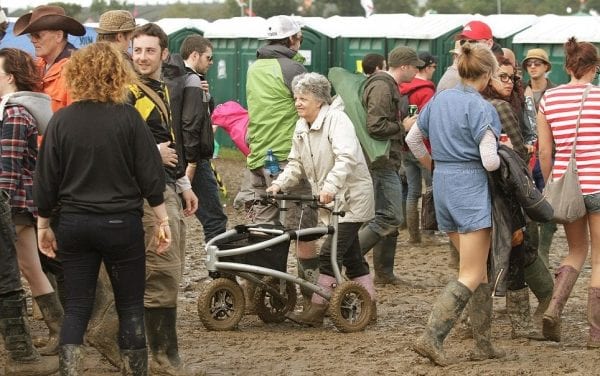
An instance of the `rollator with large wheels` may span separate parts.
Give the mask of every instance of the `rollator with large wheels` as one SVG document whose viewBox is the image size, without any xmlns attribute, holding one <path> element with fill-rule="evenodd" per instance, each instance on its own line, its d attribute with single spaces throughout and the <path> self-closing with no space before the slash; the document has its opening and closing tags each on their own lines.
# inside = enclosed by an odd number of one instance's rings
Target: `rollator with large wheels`
<svg viewBox="0 0 600 376">
<path fill-rule="evenodd" d="M 354 332 L 361 331 L 369 324 L 372 307 L 370 295 L 366 289 L 356 282 L 343 280 L 337 261 L 337 232 L 339 216 L 343 216 L 345 212 L 339 211 L 340 203 L 336 196 L 332 208 L 319 204 L 318 197 L 277 194 L 262 198 L 276 205 L 284 212 L 287 204 L 310 205 L 315 208 L 326 209 L 330 214 L 330 225 L 301 229 L 287 229 L 277 225 L 240 225 L 213 238 L 206 245 L 206 266 L 212 280 L 202 286 L 198 301 L 198 311 L 201 322 L 208 330 L 230 330 L 236 328 L 245 313 L 245 299 L 242 287 L 238 283 L 237 276 L 257 285 L 253 298 L 258 317 L 265 323 L 280 323 L 286 319 L 286 314 L 294 310 L 297 298 L 295 284 L 308 289 L 329 301 L 329 316 L 335 327 L 342 332 Z M 287 273 L 287 259 L 290 242 L 295 240 L 306 241 L 315 240 L 325 235 L 332 235 L 331 262 L 337 284 L 331 293 L 316 285 L 294 275 Z"/>
</svg>

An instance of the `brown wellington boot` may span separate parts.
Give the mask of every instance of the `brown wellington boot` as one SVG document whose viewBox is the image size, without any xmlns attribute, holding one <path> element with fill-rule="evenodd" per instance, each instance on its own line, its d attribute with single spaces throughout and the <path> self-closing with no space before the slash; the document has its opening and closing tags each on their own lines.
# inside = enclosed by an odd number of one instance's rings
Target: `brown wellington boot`
<svg viewBox="0 0 600 376">
<path fill-rule="evenodd" d="M 588 321 L 590 326 L 589 333 L 589 337 L 587 343 L 587 349 L 595 349 L 600 348 L 600 288 L 594 287 L 590 287 L 588 290 Z"/>
<path fill-rule="evenodd" d="M 412 244 L 417 244 L 421 243 L 420 219 L 417 205 L 417 201 L 413 202 L 407 202 L 407 211 L 406 222 L 409 235 L 409 238 L 408 242 Z"/>
<path fill-rule="evenodd" d="M 59 351 L 60 375 L 63 376 L 84 376 L 83 360 L 82 345 L 68 344 L 66 345 L 61 345 Z"/>
<path fill-rule="evenodd" d="M 511 323 L 511 338 L 526 338 L 538 340 L 544 339 L 543 335 L 538 331 L 535 330 L 532 324 L 531 319 L 529 300 L 529 289 L 526 287 L 519 290 L 507 290 L 506 301 L 507 313 Z"/>
<path fill-rule="evenodd" d="M 14 376 L 51 375 L 58 371 L 59 367 L 58 357 L 54 356 L 42 357 L 33 346 L 27 321 L 23 314 L 24 298 L 22 292 L 17 292 L 0 296 L 0 329 L 4 342 L 4 346 L 7 351 L 6 359 L 4 367 L 4 374 Z"/>
<path fill-rule="evenodd" d="M 325 315 L 327 311 L 328 305 L 327 300 L 316 293 L 313 293 L 310 306 L 306 309 L 299 313 L 290 313 L 287 317 L 291 320 L 298 323 L 308 325 L 314 327 L 318 327 L 322 326 Z M 333 291 L 333 287 L 337 281 L 334 277 L 324 274 L 320 274 L 318 278 L 318 282 L 317 284 L 325 290 L 331 293 Z"/>
<path fill-rule="evenodd" d="M 565 305 L 578 277 L 579 273 L 576 269 L 568 265 L 562 265 L 557 270 L 555 274 L 555 280 L 552 298 L 548 307 L 543 316 L 543 334 L 546 339 L 557 342 L 560 342 L 561 338 L 561 315 Z"/>
<path fill-rule="evenodd" d="M 377 285 L 403 285 L 402 281 L 393 273 L 397 241 L 397 236 L 387 236 L 382 238 L 373 248 L 373 263 L 375 275 L 374 278 L 374 283 Z"/>
<path fill-rule="evenodd" d="M 64 316 L 64 311 L 56 292 L 52 292 L 52 293 L 41 295 L 34 298 L 42 314 L 44 320 L 49 330 L 49 336 L 45 346 L 39 349 L 38 352 L 42 355 L 58 355 L 59 336 Z"/>
<path fill-rule="evenodd" d="M 118 341 L 119 323 L 114 301 L 114 297 L 111 284 L 107 273 L 104 266 L 102 266 L 98 277 L 96 290 L 95 301 L 85 338 L 88 343 L 95 348 L 107 360 L 117 368 L 121 368 L 121 356 Z"/>
<path fill-rule="evenodd" d="M 470 360 L 476 361 L 480 360 L 502 358 L 507 354 L 502 350 L 494 348 L 491 342 L 491 320 L 493 304 L 491 294 L 491 284 L 487 283 L 482 283 L 475 291 L 471 299 L 470 310 L 469 314 L 473 331 L 473 337 L 475 341 L 475 348 L 469 356 Z"/>
<path fill-rule="evenodd" d="M 412 349 L 419 354 L 430 359 L 431 361 L 440 366 L 445 366 L 450 363 L 446 358 L 443 348 L 443 342 L 468 302 L 471 297 L 472 293 L 467 287 L 458 281 L 452 281 L 446 287 L 434 303 L 431 314 L 424 332 L 417 340 Z"/>
</svg>

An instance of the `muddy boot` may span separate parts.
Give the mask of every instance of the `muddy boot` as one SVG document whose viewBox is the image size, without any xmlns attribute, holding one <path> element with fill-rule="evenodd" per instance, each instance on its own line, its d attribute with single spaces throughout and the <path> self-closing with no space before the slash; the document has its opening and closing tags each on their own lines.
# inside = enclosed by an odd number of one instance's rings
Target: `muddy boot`
<svg viewBox="0 0 600 376">
<path fill-rule="evenodd" d="M 473 331 L 473 337 L 475 341 L 475 348 L 469 356 L 470 359 L 475 361 L 489 359 L 502 358 L 506 355 L 503 350 L 495 349 L 491 342 L 491 319 L 493 306 L 491 294 L 491 284 L 487 283 L 481 283 L 472 296 L 469 315 Z"/>
<path fill-rule="evenodd" d="M 240 286 L 243 292 L 245 301 L 245 315 L 256 315 L 257 313 L 256 306 L 254 298 L 257 287 L 258 286 L 254 283 L 243 278 L 240 282 Z"/>
<path fill-rule="evenodd" d="M 363 256 L 367 254 L 382 238 L 379 234 L 371 230 L 368 226 L 365 226 L 360 229 L 358 234 L 360 247 L 361 247 L 361 252 Z"/>
<path fill-rule="evenodd" d="M 541 322 L 543 314 L 547 308 L 552 296 L 552 290 L 554 286 L 554 282 L 551 274 L 539 256 L 533 263 L 524 268 L 525 277 L 525 281 L 538 300 L 538 305 L 533 315 L 535 322 Z"/>
<path fill-rule="evenodd" d="M 519 290 L 507 290 L 506 301 L 506 308 L 511 324 L 511 338 L 526 338 L 539 340 L 543 339 L 542 334 L 534 329 L 531 320 L 529 300 L 529 288 L 524 288 Z"/>
<path fill-rule="evenodd" d="M 178 350 L 178 341 L 176 328 L 177 314 L 177 308 L 145 308 L 145 314 L 146 334 L 151 356 L 149 363 L 149 368 L 152 375 L 184 376 L 189 375 L 204 375 L 204 372 L 190 368 L 181 360 Z"/>
<path fill-rule="evenodd" d="M 542 259 L 547 268 L 549 268 L 549 254 L 554 234 L 557 230 L 557 223 L 549 222 L 540 224 L 538 254 Z"/>
<path fill-rule="evenodd" d="M 471 339 L 473 338 L 473 333 L 468 313 L 469 313 L 470 309 L 470 301 L 469 301 L 460 316 L 452 330 L 453 332 L 453 336 L 462 340 Z"/>
<path fill-rule="evenodd" d="M 327 310 L 328 304 L 324 298 L 314 292 L 311 299 L 311 303 L 308 309 L 296 314 L 295 312 L 288 315 L 289 319 L 295 322 L 308 325 L 314 327 L 321 327 Z M 324 274 L 320 274 L 318 278 L 318 285 L 330 293 L 333 291 L 333 287 L 337 282 L 334 277 Z"/>
<path fill-rule="evenodd" d="M 49 375 L 57 372 L 59 368 L 58 360 L 57 356 L 41 357 L 32 344 L 28 323 L 23 314 L 25 299 L 21 291 L 0 296 L 0 329 L 4 342 L 5 349 L 7 350 L 7 357 L 4 369 L 5 375 L 21 376 L 34 375 Z"/>
<path fill-rule="evenodd" d="M 83 360 L 82 345 L 68 344 L 66 345 L 61 345 L 59 349 L 60 373 L 61 376 L 75 376 L 84 375 Z"/>
<path fill-rule="evenodd" d="M 53 292 L 51 293 L 42 295 L 34 298 L 42 314 L 44 320 L 49 330 L 49 336 L 45 346 L 39 349 L 38 352 L 42 355 L 54 355 L 58 354 L 59 337 L 64 315 L 63 307 L 60 303 L 57 292 Z"/>
<path fill-rule="evenodd" d="M 409 235 L 408 243 L 415 244 L 421 243 L 420 219 L 417 205 L 418 201 L 412 202 L 407 202 L 406 222 Z"/>
<path fill-rule="evenodd" d="M 121 350 L 122 366 L 121 372 L 123 376 L 144 376 L 148 375 L 148 351 L 145 347 L 144 349 L 130 350 Z"/>
<path fill-rule="evenodd" d="M 298 259 L 298 277 L 299 277 L 313 284 L 317 284 L 319 275 L 319 259 L 317 256 L 316 258 L 304 259 Z M 311 298 L 313 293 L 312 291 L 304 287 L 300 287 L 301 292 L 303 299 L 303 310 L 307 310 L 310 305 Z"/>
<path fill-rule="evenodd" d="M 560 342 L 561 336 L 561 314 L 571 292 L 578 277 L 579 272 L 571 266 L 567 265 L 562 265 L 557 270 L 555 274 L 555 282 L 551 300 L 549 305 L 543 316 L 543 334 L 546 339 L 557 342 Z"/>
<path fill-rule="evenodd" d="M 385 285 L 389 284 L 394 285 L 400 285 L 401 281 L 393 274 L 394 263 L 397 241 L 397 236 L 388 236 L 383 238 L 377 243 L 373 249 L 373 260 L 375 275 L 374 280 L 374 284 Z"/>
<path fill-rule="evenodd" d="M 588 290 L 588 321 L 590 326 L 589 333 L 589 337 L 587 343 L 587 349 L 595 349 L 600 348 L 600 288 L 594 287 L 590 287 Z"/>
<path fill-rule="evenodd" d="M 377 304 L 376 305 L 377 298 L 375 289 L 373 281 L 371 274 L 367 274 L 353 279 L 351 280 L 355 281 L 365 288 L 369 292 L 371 303 L 372 309 L 371 313 L 370 323 L 377 323 L 377 314 L 376 310 Z"/>
<path fill-rule="evenodd" d="M 121 357 L 118 345 L 119 325 L 118 317 L 115 306 L 112 288 L 109 278 L 104 266 L 102 265 L 97 282 L 95 300 L 94 305 L 85 338 L 88 344 L 94 347 L 106 360 L 117 368 L 121 368 Z"/>
<path fill-rule="evenodd" d="M 458 281 L 453 281 L 448 284 L 434 303 L 432 309 L 427 325 L 424 332 L 417 340 L 412 349 L 419 354 L 428 358 L 437 365 L 444 366 L 449 364 L 443 349 L 443 342 L 450 331 L 471 297 L 472 293 L 468 288 Z"/>
</svg>

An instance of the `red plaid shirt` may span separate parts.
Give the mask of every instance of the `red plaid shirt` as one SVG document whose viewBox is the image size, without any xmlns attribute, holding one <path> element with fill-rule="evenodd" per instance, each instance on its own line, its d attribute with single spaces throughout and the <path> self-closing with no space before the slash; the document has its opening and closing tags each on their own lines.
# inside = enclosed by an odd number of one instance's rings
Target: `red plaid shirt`
<svg viewBox="0 0 600 376">
<path fill-rule="evenodd" d="M 37 209 L 33 202 L 33 176 L 38 152 L 37 141 L 38 132 L 36 119 L 22 106 L 18 105 L 6 105 L 0 131 L 0 188 L 9 193 L 11 199 L 10 203 L 14 213 L 17 209 L 25 209 L 37 217 Z"/>
</svg>

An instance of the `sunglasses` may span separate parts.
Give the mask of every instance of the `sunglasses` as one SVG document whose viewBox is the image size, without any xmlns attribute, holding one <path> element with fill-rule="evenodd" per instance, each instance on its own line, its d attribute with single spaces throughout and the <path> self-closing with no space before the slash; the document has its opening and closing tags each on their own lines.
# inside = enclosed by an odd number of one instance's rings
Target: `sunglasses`
<svg viewBox="0 0 600 376">
<path fill-rule="evenodd" d="M 495 77 L 491 77 L 494 79 L 503 83 L 513 83 L 515 78 L 510 75 L 505 73 L 503 73 Z"/>
<path fill-rule="evenodd" d="M 465 43 L 469 42 L 467 43 L 474 44 L 479 43 L 479 40 L 460 40 L 460 42 L 459 42 L 462 47 Z"/>
<path fill-rule="evenodd" d="M 528 61 L 527 63 L 526 61 L 526 66 L 529 67 L 538 67 L 543 65 L 546 64 L 540 61 Z"/>
</svg>

